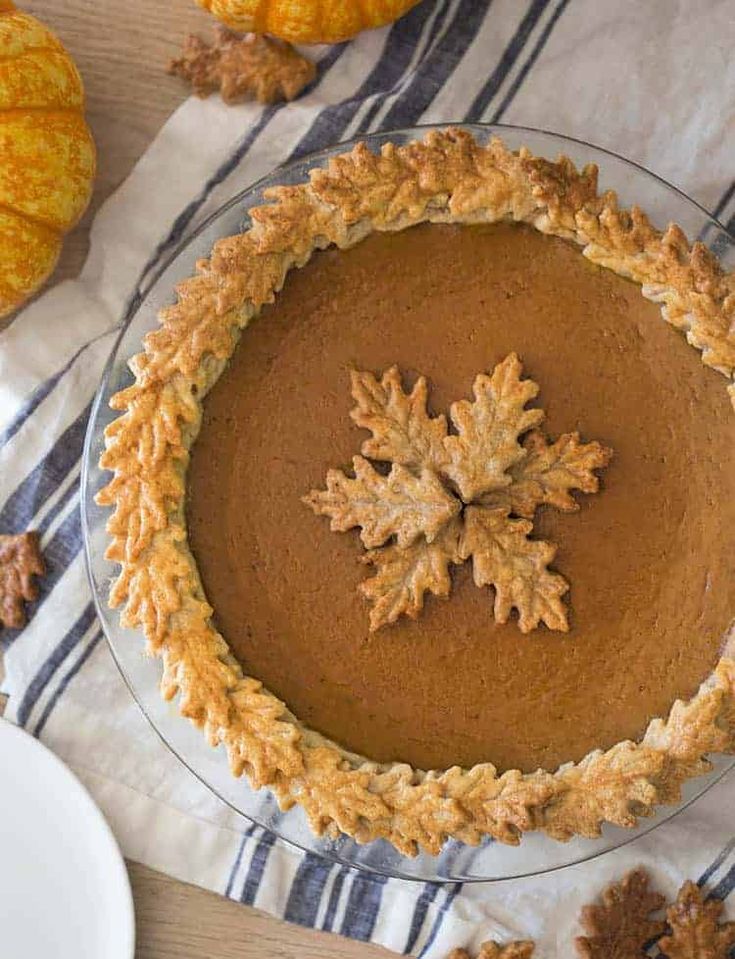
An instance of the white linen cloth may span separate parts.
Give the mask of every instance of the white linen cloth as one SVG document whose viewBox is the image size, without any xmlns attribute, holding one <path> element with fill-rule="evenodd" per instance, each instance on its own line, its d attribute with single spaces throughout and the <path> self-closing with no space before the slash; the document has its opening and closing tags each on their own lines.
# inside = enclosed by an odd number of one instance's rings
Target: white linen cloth
<svg viewBox="0 0 735 959">
<path fill-rule="evenodd" d="M 78 489 L 82 437 L 91 400 L 118 326 L 158 262 L 225 200 L 288 158 L 365 132 L 428 122 L 487 120 L 538 127 L 584 139 L 619 152 L 661 174 L 732 225 L 735 209 L 735 60 L 732 56 L 735 22 L 731 0 L 618 0 L 614 5 L 597 0 L 426 0 L 402 21 L 343 46 L 318 49 L 319 77 L 309 92 L 290 105 L 225 107 L 218 98 L 188 101 L 171 117 L 129 178 L 99 213 L 92 227 L 90 256 L 78 280 L 60 283 L 22 312 L 0 336 L 0 532 L 39 528 L 50 571 L 28 627 L 20 634 L 3 633 L 9 717 L 39 736 L 77 771 L 106 813 L 127 857 L 298 922 L 381 943 L 397 951 L 439 958 L 455 945 L 477 946 L 483 939 L 535 938 L 539 957 L 569 956 L 580 906 L 632 865 L 647 864 L 664 890 L 672 894 L 685 876 L 706 881 L 716 895 L 726 898 L 735 884 L 735 778 L 726 779 L 680 817 L 622 849 L 591 862 L 539 878 L 460 887 L 377 880 L 303 855 L 236 816 L 179 764 L 148 727 L 118 673 L 93 614 L 82 560 Z"/>
</svg>

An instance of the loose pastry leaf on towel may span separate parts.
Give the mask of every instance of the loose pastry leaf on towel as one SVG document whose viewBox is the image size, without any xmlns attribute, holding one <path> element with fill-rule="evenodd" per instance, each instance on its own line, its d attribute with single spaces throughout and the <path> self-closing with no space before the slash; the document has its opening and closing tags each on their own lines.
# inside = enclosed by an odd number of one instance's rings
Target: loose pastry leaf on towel
<svg viewBox="0 0 735 959">
<path fill-rule="evenodd" d="M 474 959 L 531 959 L 534 953 L 535 944 L 531 941 L 516 941 L 501 945 L 497 942 L 489 941 L 482 944 Z M 465 949 L 460 948 L 452 951 L 446 959 L 472 959 L 472 954 Z"/>
<path fill-rule="evenodd" d="M 687 881 L 680 890 L 677 899 L 667 910 L 667 920 L 672 932 L 660 940 L 659 944 L 662 952 L 669 959 L 729 959 L 735 944 L 735 922 L 720 923 L 719 919 L 724 907 L 723 901 L 715 899 L 706 900 L 703 892 L 693 881 Z"/>
<path fill-rule="evenodd" d="M 19 534 L 0 534 L 0 627 L 19 629 L 26 624 L 26 616 L 24 602 L 31 602 L 37 598 L 38 592 L 33 576 L 44 576 L 45 566 L 40 549 L 38 532 L 27 532 Z"/>
<path fill-rule="evenodd" d="M 253 97 L 261 103 L 273 103 L 284 100 L 293 100 L 316 76 L 315 65 L 296 51 L 291 45 L 263 35 L 249 34 L 241 36 L 222 27 L 216 27 L 214 44 L 210 45 L 195 36 L 188 36 L 180 56 L 170 61 L 168 72 L 189 81 L 196 96 L 205 97 L 219 89 L 224 102 L 230 105 Z"/>
<path fill-rule="evenodd" d="M 643 870 L 636 870 L 625 876 L 621 882 L 612 884 L 603 892 L 600 903 L 585 906 L 579 919 L 586 935 L 576 938 L 575 945 L 579 959 L 645 959 L 647 944 L 661 935 L 666 925 L 663 919 L 655 919 L 650 917 L 662 908 L 665 902 L 664 896 L 649 889 L 649 878 Z"/>
</svg>

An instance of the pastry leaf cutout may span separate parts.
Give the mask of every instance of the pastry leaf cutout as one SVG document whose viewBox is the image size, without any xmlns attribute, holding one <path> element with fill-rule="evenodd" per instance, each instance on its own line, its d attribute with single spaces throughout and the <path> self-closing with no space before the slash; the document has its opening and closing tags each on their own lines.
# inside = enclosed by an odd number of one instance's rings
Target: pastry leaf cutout
<svg viewBox="0 0 735 959">
<path fill-rule="evenodd" d="M 352 394 L 356 404 L 350 414 L 355 424 L 372 432 L 372 438 L 363 442 L 361 451 L 363 456 L 382 461 L 388 461 L 408 467 L 442 470 L 448 459 L 444 444 L 447 434 L 447 424 L 445 416 L 430 417 L 427 411 L 428 388 L 425 378 L 419 377 L 410 393 L 403 392 L 400 374 L 397 367 L 393 365 L 378 381 L 372 373 L 351 371 Z"/>
<path fill-rule="evenodd" d="M 219 90 L 224 103 L 235 104 L 251 98 L 265 104 L 294 99 L 316 76 L 316 66 L 289 44 L 264 35 L 251 33 L 241 36 L 219 25 L 215 30 L 215 42 L 211 46 L 192 34 L 187 38 L 179 57 L 171 60 L 167 71 L 189 82 L 194 93 L 201 98 Z"/>
<path fill-rule="evenodd" d="M 521 631 L 528 632 L 543 624 L 553 630 L 568 630 L 567 611 L 562 599 L 570 585 L 549 567 L 557 551 L 554 545 L 530 538 L 536 508 L 545 504 L 567 512 L 578 508 L 571 491 L 596 492 L 600 483 L 594 471 L 608 464 L 612 452 L 596 442 L 582 443 L 577 433 L 565 434 L 552 444 L 535 429 L 545 416 L 542 409 L 525 407 L 540 391 L 536 383 L 523 377 L 519 357 L 510 353 L 490 374 L 475 377 L 473 402 L 461 401 L 451 405 L 450 416 L 457 433 L 449 434 L 446 417 L 429 415 L 426 378 L 420 376 L 409 393 L 404 390 L 398 368 L 390 367 L 379 379 L 369 372 L 352 371 L 350 388 L 356 404 L 350 415 L 356 424 L 372 433 L 353 460 L 354 478 L 339 470 L 328 470 L 325 490 L 312 490 L 303 500 L 316 514 L 329 516 L 332 530 L 342 532 L 359 526 L 362 543 L 369 551 L 364 561 L 377 569 L 375 575 L 362 583 L 359 589 L 371 604 L 370 628 L 374 631 L 404 615 L 415 619 L 423 607 L 426 592 L 444 598 L 451 592 L 450 566 L 471 559 L 475 585 L 494 589 L 494 619 L 504 624 L 515 609 Z M 392 464 L 387 477 L 371 466 L 370 459 Z"/>
<path fill-rule="evenodd" d="M 464 525 L 460 547 L 460 555 L 463 560 L 471 558 L 475 586 L 493 586 L 495 591 L 494 616 L 498 623 L 506 623 L 513 608 L 519 613 L 519 627 L 524 634 L 536 628 L 541 621 L 551 629 L 565 631 L 568 627 L 566 613 L 561 598 L 569 588 L 567 582 L 559 575 L 549 571 L 548 567 L 557 551 L 554 546 L 543 541 L 528 539 L 533 523 L 523 519 L 511 519 L 506 508 L 494 509 L 469 505 L 464 512 Z"/>
<path fill-rule="evenodd" d="M 470 503 L 488 491 L 510 486 L 513 478 L 505 472 L 525 457 L 518 437 L 543 421 L 544 413 L 539 409 L 525 409 L 526 404 L 537 396 L 539 388 L 531 379 L 521 380 L 521 364 L 516 354 L 510 354 L 504 361 L 496 366 L 491 376 L 481 374 L 476 377 L 473 387 L 474 403 L 464 400 L 454 403 L 450 409 L 450 416 L 458 435 L 448 436 L 444 443 L 450 461 L 445 470 L 446 475 L 455 483 L 465 503 Z"/>
<path fill-rule="evenodd" d="M 516 941 L 508 943 L 502 945 L 493 941 L 483 942 L 474 959 L 531 959 L 534 953 L 535 946 L 532 941 Z M 447 959 L 472 959 L 471 955 L 466 949 L 458 948 L 449 953 Z"/>
<path fill-rule="evenodd" d="M 45 575 L 45 566 L 40 549 L 38 532 L 27 532 L 19 534 L 0 534 L 0 629 L 4 627 L 16 629 L 22 628 L 26 622 L 25 602 L 33 602 L 39 594 L 33 577 Z"/>
<path fill-rule="evenodd" d="M 665 897 L 649 888 L 649 879 L 646 873 L 640 869 L 627 874 L 621 882 L 612 884 L 603 892 L 600 903 L 588 905 L 583 908 L 580 921 L 585 934 L 574 941 L 579 959 L 646 959 L 645 945 L 660 936 L 665 928 L 665 921 L 650 917 L 665 905 Z"/>
<path fill-rule="evenodd" d="M 591 494 L 598 491 L 600 481 L 594 471 L 608 465 L 612 452 L 597 442 L 581 443 L 578 432 L 564 434 L 550 445 L 543 434 L 536 430 L 529 433 L 523 444 L 525 455 L 510 471 L 511 484 L 500 490 L 493 491 L 483 498 L 485 505 L 505 507 L 518 516 L 531 519 L 540 505 L 546 504 L 565 512 L 576 511 L 580 506 L 571 494 L 572 489 Z"/>
<path fill-rule="evenodd" d="M 376 575 L 363 581 L 359 587 L 361 593 L 371 602 L 370 624 L 372 631 L 394 622 L 403 614 L 415 620 L 423 607 L 425 593 L 429 592 L 440 598 L 448 598 L 451 588 L 449 570 L 450 564 L 461 562 L 458 549 L 460 529 L 459 523 L 455 522 L 445 528 L 435 542 L 419 541 L 404 549 L 397 545 L 369 552 L 362 560 L 376 568 Z"/>
<path fill-rule="evenodd" d="M 677 899 L 667 910 L 667 920 L 672 932 L 659 941 L 661 952 L 670 959 L 728 959 L 735 944 L 735 922 L 720 923 L 719 919 L 724 907 L 723 901 L 714 899 L 706 900 L 702 891 L 693 881 L 687 881 L 680 890 Z"/>
<path fill-rule="evenodd" d="M 353 458 L 354 479 L 339 470 L 330 470 L 327 475 L 327 489 L 323 491 L 312 491 L 304 500 L 316 513 L 330 516 L 332 531 L 344 531 L 357 526 L 362 527 L 360 536 L 364 546 L 369 549 L 381 546 L 394 535 L 398 546 L 404 550 L 423 534 L 428 545 L 460 510 L 460 504 L 447 491 L 435 473 L 425 469 L 417 476 L 404 467 L 394 464 L 388 476 L 384 477 L 363 457 L 357 456 Z"/>
</svg>

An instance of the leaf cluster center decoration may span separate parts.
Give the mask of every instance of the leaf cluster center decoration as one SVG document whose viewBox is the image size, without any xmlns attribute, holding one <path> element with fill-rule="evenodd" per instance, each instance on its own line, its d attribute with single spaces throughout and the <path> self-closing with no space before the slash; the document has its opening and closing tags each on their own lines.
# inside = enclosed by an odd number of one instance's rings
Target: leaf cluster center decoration
<svg viewBox="0 0 735 959">
<path fill-rule="evenodd" d="M 378 380 L 371 372 L 351 372 L 351 392 L 356 404 L 350 414 L 354 422 L 372 434 L 353 461 L 354 478 L 337 469 L 328 470 L 325 490 L 313 490 L 302 500 L 317 514 L 330 516 L 332 530 L 343 532 L 357 526 L 367 552 L 363 560 L 377 569 L 376 575 L 362 582 L 359 588 L 371 604 L 370 630 L 395 622 L 401 615 L 417 618 L 427 592 L 446 598 L 451 591 L 450 566 L 471 559 L 475 585 L 494 588 L 494 619 L 504 624 L 515 608 L 521 632 L 528 633 L 542 622 L 550 629 L 568 631 L 567 610 L 561 598 L 570 587 L 563 577 L 549 569 L 557 550 L 553 544 L 529 538 L 537 508 L 544 503 L 567 513 L 579 509 L 571 490 L 595 493 L 599 484 L 594 470 L 606 466 L 613 453 L 598 442 L 582 443 L 578 433 L 565 433 L 552 443 L 537 429 L 545 415 L 543 410 L 526 406 L 540 391 L 535 381 L 521 378 L 522 365 L 514 352 L 495 367 L 491 375 L 479 374 L 473 384 L 474 401 L 457 401 L 449 409 L 454 432 L 450 434 L 446 416 L 427 413 L 427 380 L 420 376 L 409 394 L 404 391 L 398 367 L 392 367 Z M 370 460 L 392 464 L 387 476 L 377 470 Z"/>
</svg>

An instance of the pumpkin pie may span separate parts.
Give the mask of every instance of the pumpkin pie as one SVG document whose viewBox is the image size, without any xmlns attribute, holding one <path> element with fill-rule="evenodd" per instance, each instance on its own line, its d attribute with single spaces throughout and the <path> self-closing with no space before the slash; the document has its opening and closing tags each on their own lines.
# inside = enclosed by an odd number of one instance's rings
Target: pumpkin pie
<svg viewBox="0 0 735 959">
<path fill-rule="evenodd" d="M 217 241 L 129 364 L 135 381 L 111 400 L 121 415 L 108 427 L 102 465 L 115 475 L 97 499 L 110 507 L 108 557 L 121 565 L 109 599 L 127 627 L 140 628 L 163 665 L 162 694 L 227 751 L 232 772 L 273 791 L 284 808 L 300 803 L 316 833 L 347 833 L 362 843 L 383 837 L 404 853 L 437 852 L 449 836 L 473 844 L 488 836 L 510 844 L 536 828 L 559 840 L 598 835 L 603 821 L 630 827 L 661 803 L 677 803 L 683 781 L 710 769 L 706 754 L 735 749 L 735 668 L 729 640 L 735 607 L 735 389 L 735 282 L 700 242 L 691 246 L 677 225 L 659 233 L 640 209 L 621 209 L 614 193 L 598 193 L 596 169 L 511 151 L 497 138 L 483 146 L 463 131 L 450 129 L 374 156 L 364 144 L 312 171 L 308 184 L 272 188 L 246 232 Z"/>
</svg>

